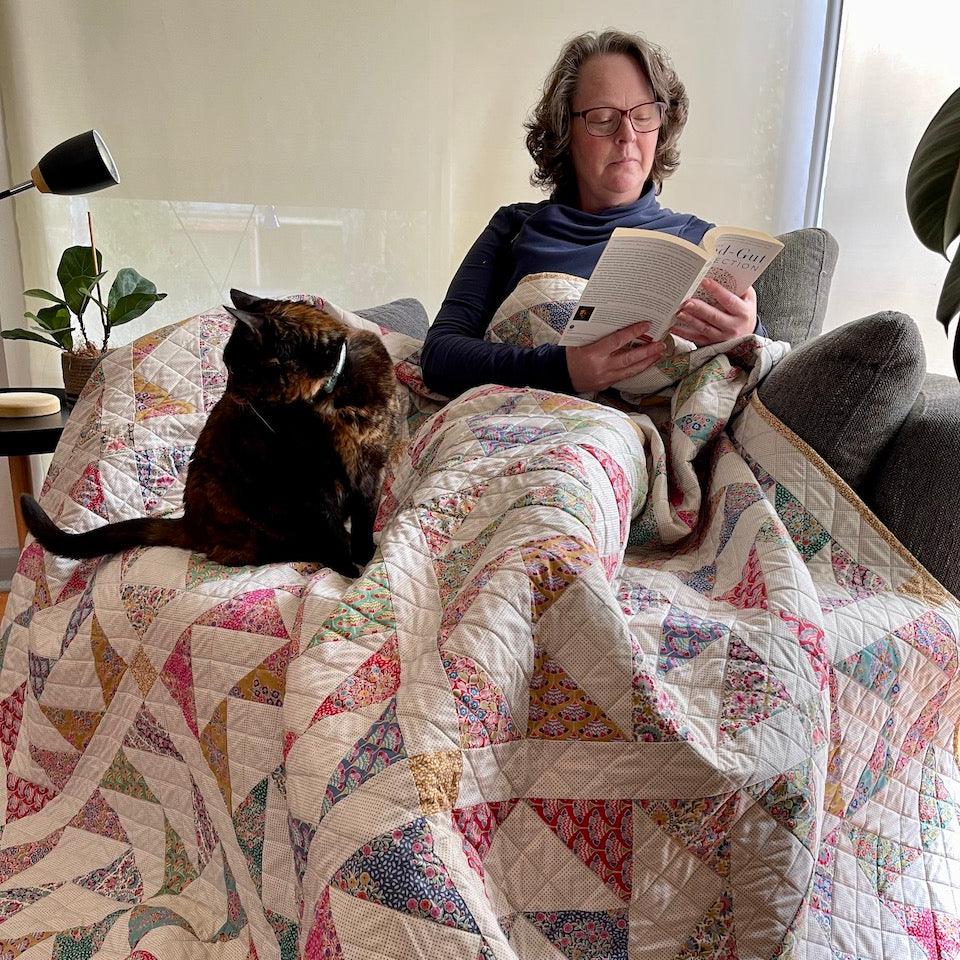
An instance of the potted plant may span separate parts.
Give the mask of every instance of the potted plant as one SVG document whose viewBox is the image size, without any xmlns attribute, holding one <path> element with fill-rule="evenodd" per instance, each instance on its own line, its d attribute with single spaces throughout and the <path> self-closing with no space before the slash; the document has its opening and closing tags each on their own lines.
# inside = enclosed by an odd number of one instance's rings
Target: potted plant
<svg viewBox="0 0 960 960">
<path fill-rule="evenodd" d="M 949 261 L 948 249 L 960 234 L 960 88 L 946 100 L 925 131 L 917 147 L 907 175 L 906 194 L 908 214 L 915 234 L 926 247 L 942 255 Z M 937 307 L 936 317 L 948 334 L 950 323 L 960 310 L 960 255 L 956 251 L 947 272 Z M 960 376 L 960 333 L 954 339 L 953 357 L 955 369 Z"/>
<path fill-rule="evenodd" d="M 101 253 L 92 246 L 71 246 L 63 252 L 57 273 L 63 296 L 38 288 L 26 290 L 24 296 L 50 301 L 50 305 L 24 315 L 34 325 L 29 329 L 19 328 L 1 331 L 4 339 L 36 341 L 60 349 L 64 379 L 65 395 L 68 403 L 74 402 L 100 360 L 107 352 L 113 328 L 131 321 L 142 315 L 155 303 L 165 297 L 166 293 L 158 293 L 155 285 L 129 266 L 117 271 L 105 304 L 100 294 L 100 281 L 104 276 Z M 103 335 L 99 347 L 87 330 L 84 315 L 91 301 L 98 306 Z M 79 337 L 74 336 L 79 328 Z"/>
</svg>

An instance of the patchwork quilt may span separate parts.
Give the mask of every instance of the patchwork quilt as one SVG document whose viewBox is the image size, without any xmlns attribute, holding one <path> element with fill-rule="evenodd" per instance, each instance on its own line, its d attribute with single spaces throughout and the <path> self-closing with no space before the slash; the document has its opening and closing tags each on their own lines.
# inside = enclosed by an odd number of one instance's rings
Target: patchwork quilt
<svg viewBox="0 0 960 960">
<path fill-rule="evenodd" d="M 0 841 L 0 956 L 32 958 L 272 958 L 558 960 L 562 958 L 948 960 L 960 954 L 957 735 L 960 608 L 816 455 L 777 421 L 748 390 L 782 349 L 759 338 L 663 361 L 664 391 L 623 409 L 547 392 L 484 386 L 443 405 L 422 389 L 416 341 L 384 334 L 410 395 L 410 435 L 381 497 L 377 555 L 355 582 L 308 563 L 230 569 L 174 548 L 149 548 L 84 562 L 60 560 L 30 542 L 22 553 L 0 635 L 0 740 L 5 770 L 5 823 Z M 74 529 L 178 508 L 191 446 L 225 382 L 221 356 L 231 320 L 217 310 L 148 336 L 106 358 L 75 409 L 44 484 L 41 502 L 61 524 Z"/>
</svg>

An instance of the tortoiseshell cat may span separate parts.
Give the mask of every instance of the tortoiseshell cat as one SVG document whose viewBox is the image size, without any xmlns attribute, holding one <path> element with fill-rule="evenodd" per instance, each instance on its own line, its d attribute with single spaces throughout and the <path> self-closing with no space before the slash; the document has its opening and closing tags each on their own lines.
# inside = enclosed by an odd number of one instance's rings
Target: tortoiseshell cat
<svg viewBox="0 0 960 960">
<path fill-rule="evenodd" d="M 320 562 L 349 577 L 356 576 L 355 564 L 366 564 L 374 550 L 372 534 L 383 470 L 397 443 L 401 414 L 401 402 L 390 357 L 376 334 L 353 330 L 309 303 L 260 299 L 232 289 L 233 308 L 225 307 L 237 321 L 223 353 L 228 375 L 226 389 L 200 433 L 188 466 L 182 518 L 138 518 L 110 524 L 75 535 L 59 529 L 32 497 L 24 495 L 21 502 L 27 526 L 39 542 L 53 553 L 78 559 L 120 551 L 139 545 L 171 545 L 204 553 L 213 561 L 228 565 L 297 561 Z"/>
</svg>

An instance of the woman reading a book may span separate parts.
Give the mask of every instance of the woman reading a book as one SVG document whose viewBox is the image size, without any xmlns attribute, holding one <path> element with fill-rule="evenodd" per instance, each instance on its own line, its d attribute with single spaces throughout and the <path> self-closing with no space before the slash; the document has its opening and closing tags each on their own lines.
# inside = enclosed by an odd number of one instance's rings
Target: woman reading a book
<svg viewBox="0 0 960 960">
<path fill-rule="evenodd" d="M 656 192 L 680 163 L 676 143 L 687 119 L 688 97 L 664 52 L 635 35 L 608 30 L 600 35 L 585 33 L 567 43 L 545 81 L 543 95 L 527 125 L 527 146 L 537 166 L 531 181 L 552 191 L 548 201 L 502 206 L 473 245 L 456 274 L 424 344 L 421 361 L 426 384 L 449 397 L 486 382 L 570 392 L 600 391 L 655 364 L 664 352 L 663 342 L 649 342 L 646 324 L 635 324 L 585 346 L 565 347 L 552 344 L 529 348 L 483 341 L 484 334 L 498 306 L 525 275 L 554 271 L 588 279 L 615 227 L 634 227 L 663 231 L 698 244 L 712 224 L 688 214 L 678 214 L 659 205 Z M 717 305 L 691 298 L 678 310 L 671 332 L 700 346 L 763 330 L 757 326 L 756 297 L 751 287 L 742 298 L 707 280 L 703 285 Z"/>
</svg>

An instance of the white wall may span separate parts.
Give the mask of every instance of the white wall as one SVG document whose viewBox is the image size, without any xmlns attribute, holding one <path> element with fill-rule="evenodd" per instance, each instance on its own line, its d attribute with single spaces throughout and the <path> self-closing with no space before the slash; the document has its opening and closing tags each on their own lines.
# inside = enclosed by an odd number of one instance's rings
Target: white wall
<svg viewBox="0 0 960 960">
<path fill-rule="evenodd" d="M 908 9 L 894 0 L 845 0 L 843 37 L 832 135 L 826 174 L 822 222 L 838 239 L 841 251 L 825 324 L 828 329 L 884 309 L 903 310 L 915 319 L 923 335 L 929 370 L 953 375 L 950 344 L 935 317 L 936 306 L 949 264 L 920 244 L 909 225 L 904 196 L 906 174 L 919 138 L 942 103 L 960 84 L 960 70 L 957 65 L 957 39 L 960 35 L 960 4 L 941 0 L 914 0 Z"/>
</svg>

